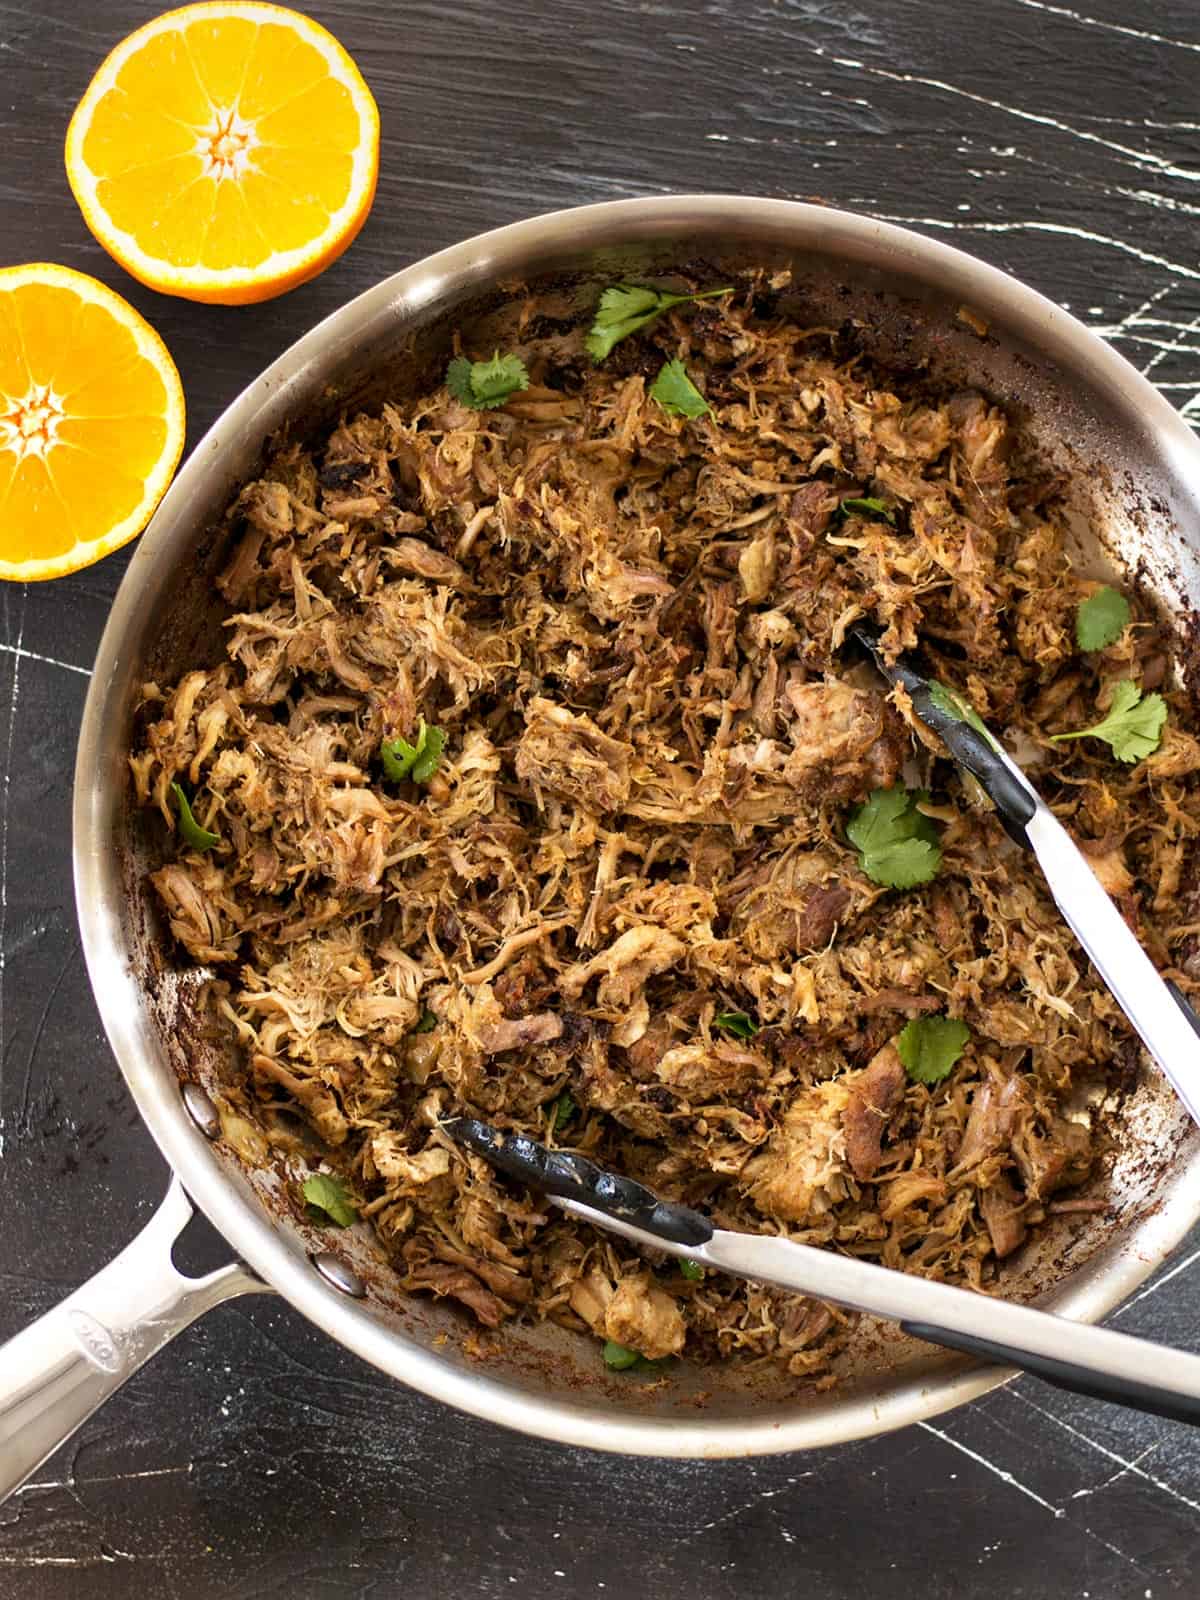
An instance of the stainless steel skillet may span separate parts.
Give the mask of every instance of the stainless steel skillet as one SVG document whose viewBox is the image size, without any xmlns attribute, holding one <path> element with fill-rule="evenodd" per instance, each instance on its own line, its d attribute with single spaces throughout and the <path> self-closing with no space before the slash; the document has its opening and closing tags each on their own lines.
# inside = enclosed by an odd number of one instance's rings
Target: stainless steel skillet
<svg viewBox="0 0 1200 1600">
<path fill-rule="evenodd" d="M 219 1300 L 269 1286 L 379 1369 L 443 1401 L 548 1439 L 643 1454 L 722 1456 L 822 1446 L 911 1423 L 979 1394 L 1007 1374 L 943 1356 L 865 1320 L 839 1363 L 837 1388 L 822 1395 L 744 1369 L 687 1368 L 663 1385 L 605 1374 L 590 1343 L 553 1328 L 507 1330 L 482 1352 L 450 1310 L 402 1296 L 364 1228 L 337 1237 L 334 1261 L 312 1259 L 330 1244 L 293 1207 L 282 1158 L 269 1159 L 260 1135 L 221 1104 L 233 1063 L 197 1019 L 195 977 L 177 967 L 143 887 L 144 844 L 127 802 L 125 754 L 138 685 L 213 656 L 221 634 L 207 579 L 225 553 L 221 514 L 274 433 L 319 431 L 347 405 L 370 404 L 436 377 L 455 324 L 490 321 L 521 280 L 554 295 L 561 316 L 583 315 L 603 281 L 664 275 L 685 264 L 714 282 L 748 264 L 791 271 L 781 288 L 815 324 L 855 323 L 865 348 L 903 366 L 927 363 L 944 382 L 982 386 L 1024 417 L 1048 465 L 1069 475 L 1085 560 L 1097 561 L 1094 533 L 1182 618 L 1200 595 L 1200 446 L 1164 401 L 1115 353 L 1031 290 L 948 247 L 864 218 L 792 203 L 717 196 L 629 201 L 556 213 L 471 240 L 397 274 L 316 327 L 232 404 L 183 469 L 136 553 L 104 634 L 84 715 L 76 770 L 75 865 L 81 933 L 97 1002 L 120 1067 L 146 1123 L 179 1177 L 163 1211 L 120 1259 L 0 1353 L 0 1492 L 12 1487 L 169 1336 Z M 1106 1110 L 1115 1142 L 1104 1184 L 1109 1212 L 1061 1223 L 1006 1271 L 1005 1291 L 1082 1320 L 1100 1318 L 1134 1288 L 1200 1216 L 1200 1138 L 1150 1069 L 1121 1104 Z M 242 1262 L 194 1285 L 170 1267 L 169 1244 L 191 1209 L 184 1192 L 212 1218 Z"/>
</svg>

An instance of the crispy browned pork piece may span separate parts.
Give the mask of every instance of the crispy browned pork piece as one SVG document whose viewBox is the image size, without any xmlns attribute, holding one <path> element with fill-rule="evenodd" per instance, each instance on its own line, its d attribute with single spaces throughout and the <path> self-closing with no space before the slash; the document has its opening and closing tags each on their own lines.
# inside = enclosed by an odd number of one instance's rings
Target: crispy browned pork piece
<svg viewBox="0 0 1200 1600">
<path fill-rule="evenodd" d="M 549 1318 L 645 1354 L 774 1358 L 798 1376 L 822 1371 L 845 1326 L 825 1309 L 770 1289 L 648 1262 L 509 1185 L 438 1132 L 439 1117 L 461 1111 L 580 1150 L 738 1228 L 775 1232 L 979 1287 L 1088 1173 L 1104 1143 L 1089 1087 L 1120 1091 L 1134 1059 L 1130 1034 L 1028 864 L 883 684 L 842 649 L 851 622 L 873 618 L 894 652 L 923 641 L 942 675 L 1021 741 L 1021 753 L 1160 964 L 1191 987 L 1200 750 L 1180 691 L 1159 752 L 1126 766 L 1093 740 L 1055 746 L 1048 734 L 1094 723 L 1121 678 L 1167 684 L 1168 642 L 1143 608 L 1110 646 L 1085 655 L 1074 638 L 1076 605 L 1095 587 L 1070 569 L 1054 490 L 1001 409 L 979 393 L 941 393 L 919 373 L 889 374 L 861 355 L 855 331 L 813 330 L 774 313 L 764 284 L 668 314 L 593 367 L 578 331 L 536 338 L 537 304 L 515 308 L 511 335 L 532 383 L 502 408 L 475 411 L 443 389 L 347 420 L 315 449 L 285 448 L 231 506 L 225 655 L 145 694 L 144 726 L 131 761 L 138 797 L 176 827 L 176 781 L 219 843 L 196 850 L 177 836 L 152 880 L 181 951 L 214 974 L 210 1000 L 235 1034 L 246 1104 L 300 1116 L 323 1142 L 410 1288 L 456 1300 L 488 1328 L 514 1317 Z M 896 784 L 922 790 L 942 848 L 937 878 L 905 890 L 880 883 L 845 834 L 851 809 Z M 905 1026 L 942 1013 L 970 1028 L 963 1055 L 937 1082 L 909 1075 L 896 1044 Z M 668 414 L 648 390 L 665 359 L 680 358 L 710 407 L 694 420 Z M 419 739 L 422 723 L 445 736 L 440 762 L 421 779 L 387 776 L 380 745 Z"/>
</svg>

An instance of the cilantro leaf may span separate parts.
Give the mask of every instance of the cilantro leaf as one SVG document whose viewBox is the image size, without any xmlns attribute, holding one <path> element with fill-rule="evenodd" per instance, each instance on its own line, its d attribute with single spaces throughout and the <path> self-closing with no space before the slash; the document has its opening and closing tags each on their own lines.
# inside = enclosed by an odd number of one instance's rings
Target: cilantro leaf
<svg viewBox="0 0 1200 1600">
<path fill-rule="evenodd" d="M 946 1078 L 961 1056 L 970 1037 L 970 1030 L 963 1021 L 945 1016 L 929 1016 L 911 1020 L 898 1036 L 897 1049 L 909 1078 L 930 1087 Z"/>
<path fill-rule="evenodd" d="M 439 767 L 445 744 L 445 734 L 441 729 L 434 727 L 426 727 L 422 722 L 422 729 L 418 739 L 417 756 L 411 768 L 410 776 L 413 781 L 419 784 L 427 783 Z"/>
<path fill-rule="evenodd" d="M 490 361 L 473 363 L 470 372 L 470 383 L 476 406 L 480 408 L 489 408 L 503 404 L 511 394 L 525 390 L 529 385 L 529 376 L 523 361 L 514 354 L 501 355 L 495 351 Z"/>
<path fill-rule="evenodd" d="M 624 1370 L 634 1367 L 642 1358 L 639 1352 L 609 1339 L 603 1346 L 603 1358 L 606 1365 L 613 1370 Z"/>
<path fill-rule="evenodd" d="M 618 284 L 605 289 L 601 296 L 591 329 L 585 340 L 585 349 L 595 363 L 602 362 L 620 340 L 644 327 L 665 311 L 677 305 L 734 292 L 731 287 L 686 294 L 676 294 L 647 287 Z"/>
<path fill-rule="evenodd" d="M 840 502 L 835 512 L 835 517 L 840 521 L 848 515 L 854 514 L 875 520 L 883 520 L 895 528 L 897 519 L 894 509 L 881 499 L 876 497 L 851 497 Z"/>
<path fill-rule="evenodd" d="M 390 781 L 399 782 L 407 778 L 418 784 L 427 783 L 439 767 L 445 744 L 445 734 L 441 729 L 427 725 L 422 718 L 416 743 L 411 744 L 401 737 L 380 743 L 380 756 L 385 775 Z"/>
<path fill-rule="evenodd" d="M 186 844 L 194 850 L 203 851 L 210 849 L 220 842 L 219 835 L 201 827 L 196 820 L 184 789 L 178 782 L 173 782 L 170 786 L 176 800 L 178 815 L 179 831 Z"/>
<path fill-rule="evenodd" d="M 681 360 L 675 359 L 664 364 L 650 389 L 649 393 L 669 415 L 677 415 L 694 420 L 709 413 L 709 408 L 703 396 L 692 382 Z"/>
<path fill-rule="evenodd" d="M 454 397 L 468 405 L 474 405 L 473 393 L 471 385 L 471 374 L 472 362 L 465 356 L 460 355 L 451 359 L 447 369 L 445 380 L 447 388 Z"/>
<path fill-rule="evenodd" d="M 575 1115 L 578 1108 L 572 1096 L 569 1091 L 564 1091 L 554 1103 L 551 1113 L 551 1131 L 557 1134 Z"/>
<path fill-rule="evenodd" d="M 983 736 L 994 749 L 996 747 L 994 738 L 971 704 L 948 686 L 936 680 L 929 683 L 930 697 L 936 707 L 944 713 L 958 721 L 965 722 Z"/>
<path fill-rule="evenodd" d="M 1080 604 L 1077 610 L 1075 627 L 1076 639 L 1081 650 L 1089 653 L 1101 650 L 1117 641 L 1129 622 L 1131 613 L 1129 603 L 1120 592 L 1109 586 L 1104 586 Z"/>
<path fill-rule="evenodd" d="M 874 789 L 868 800 L 854 810 L 846 825 L 847 836 L 858 851 L 862 869 L 875 883 L 894 888 L 911 888 L 931 881 L 939 869 L 941 858 L 938 832 L 932 821 L 917 810 L 917 804 L 929 798 L 924 790 Z"/>
<path fill-rule="evenodd" d="M 326 1217 L 337 1226 L 346 1227 L 358 1220 L 358 1214 L 339 1178 L 327 1174 L 317 1173 L 306 1179 L 302 1188 L 303 1196 L 310 1208 Z"/>
<path fill-rule="evenodd" d="M 759 1025 L 744 1011 L 728 1011 L 719 1013 L 714 1017 L 712 1026 L 743 1040 L 751 1040 L 760 1030 Z"/>
<path fill-rule="evenodd" d="M 432 1031 L 436 1027 L 438 1019 L 430 1009 L 426 1008 L 422 1012 L 420 1018 L 411 1030 L 411 1034 L 422 1034 Z"/>
<path fill-rule="evenodd" d="M 608 1339 L 603 1346 L 603 1359 L 609 1368 L 616 1371 L 629 1370 L 644 1372 L 660 1372 L 670 1364 L 670 1357 L 652 1361 L 636 1350 Z"/>
<path fill-rule="evenodd" d="M 449 364 L 446 375 L 446 383 L 452 395 L 470 408 L 478 410 L 494 408 L 504 404 L 512 394 L 529 388 L 529 376 L 523 361 L 516 355 L 510 354 L 501 356 L 497 350 L 488 362 L 472 362 L 465 356 L 455 357 Z"/>
<path fill-rule="evenodd" d="M 701 1281 L 704 1277 L 704 1268 L 697 1263 L 687 1259 L 681 1259 L 678 1263 L 679 1270 L 684 1277 L 691 1281 Z"/>
<path fill-rule="evenodd" d="M 1154 693 L 1143 695 L 1134 680 L 1123 680 L 1115 686 L 1110 711 L 1099 723 L 1085 729 L 1051 736 L 1057 742 L 1088 737 L 1100 738 L 1109 744 L 1115 758 L 1131 765 L 1159 749 L 1168 707 L 1160 694 Z"/>
</svg>

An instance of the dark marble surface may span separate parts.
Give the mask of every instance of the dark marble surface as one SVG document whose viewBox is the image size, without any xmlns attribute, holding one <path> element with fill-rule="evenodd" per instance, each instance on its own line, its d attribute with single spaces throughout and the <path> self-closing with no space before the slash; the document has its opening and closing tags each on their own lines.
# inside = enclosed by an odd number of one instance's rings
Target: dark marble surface
<svg viewBox="0 0 1200 1600">
<path fill-rule="evenodd" d="M 703 189 L 825 199 L 927 230 L 1015 272 L 1104 332 L 1190 415 L 1200 419 L 1200 120 L 1200 10 L 1193 0 L 976 0 L 645 0 L 514 0 L 509 4 L 323 0 L 311 8 L 355 53 L 381 104 L 384 143 L 379 199 L 358 244 L 322 278 L 268 306 L 233 312 L 160 298 L 131 282 L 89 238 L 68 192 L 59 151 L 69 113 L 104 51 L 156 8 L 125 0 L 0 0 L 0 261 L 57 260 L 94 273 L 129 297 L 164 333 L 185 378 L 193 440 L 260 367 L 321 316 L 393 269 L 477 230 L 555 206 L 627 195 Z M 454 1596 L 742 1597 L 1008 1597 L 1017 1600 L 1195 1595 L 1200 1534 L 1200 1456 L 1187 1430 L 1069 1398 L 1025 1380 L 931 1426 L 813 1456 L 705 1465 L 618 1460 L 553 1448 L 444 1411 L 375 1374 L 281 1304 L 263 1299 L 222 1308 L 155 1360 L 0 1512 L 0 1595 L 18 1600 L 109 1600 L 146 1593 L 165 1600 L 376 1600 Z M 125 557 L 47 587 L 0 589 L 0 910 L 3 985 L 0 1012 L 0 1336 L 16 1330 L 107 1259 L 150 1215 L 166 1177 L 104 1044 L 78 951 L 69 872 L 70 767 L 89 666 Z M 1198 1238 L 1117 1319 L 1122 1328 L 1197 1347 Z"/>
</svg>

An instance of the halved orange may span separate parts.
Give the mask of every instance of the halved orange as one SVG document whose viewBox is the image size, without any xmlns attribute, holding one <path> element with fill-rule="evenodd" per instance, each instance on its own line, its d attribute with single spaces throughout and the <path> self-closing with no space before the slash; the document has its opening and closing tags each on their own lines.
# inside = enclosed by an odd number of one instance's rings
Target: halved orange
<svg viewBox="0 0 1200 1600">
<path fill-rule="evenodd" d="M 60 576 L 92 563 L 129 541 L 144 527 L 170 481 L 182 451 L 185 432 L 184 398 L 177 370 L 159 335 L 125 300 L 93 278 L 59 265 L 33 264 L 0 269 L 0 578 L 30 581 Z"/>
<path fill-rule="evenodd" d="M 375 102 L 350 56 L 327 30 L 297 12 L 258 0 L 215 0 L 167 12 L 124 39 L 99 68 L 72 118 L 66 141 L 67 176 L 88 225 L 99 241 L 134 277 L 163 293 L 234 305 L 268 299 L 318 274 L 350 245 L 369 213 L 378 176 L 379 120 Z"/>
</svg>

